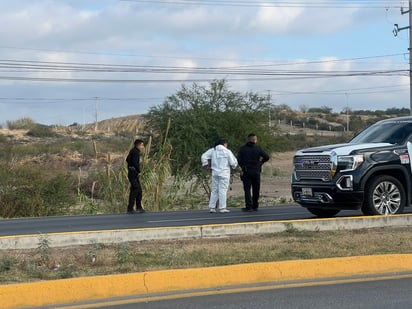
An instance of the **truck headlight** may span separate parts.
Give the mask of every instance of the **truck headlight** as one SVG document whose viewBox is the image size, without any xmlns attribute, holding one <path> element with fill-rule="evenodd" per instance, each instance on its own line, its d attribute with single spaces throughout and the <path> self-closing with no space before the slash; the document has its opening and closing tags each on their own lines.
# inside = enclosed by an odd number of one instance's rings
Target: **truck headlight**
<svg viewBox="0 0 412 309">
<path fill-rule="evenodd" d="M 338 170 L 345 171 L 349 171 L 354 170 L 360 166 L 363 163 L 364 159 L 363 155 L 348 155 L 344 156 L 338 156 Z"/>
<path fill-rule="evenodd" d="M 331 168 L 332 176 L 334 176 L 335 175 L 337 171 L 343 171 L 341 172 L 354 170 L 357 168 L 363 163 L 364 159 L 363 155 L 337 155 L 334 151 L 331 155 Z"/>
</svg>

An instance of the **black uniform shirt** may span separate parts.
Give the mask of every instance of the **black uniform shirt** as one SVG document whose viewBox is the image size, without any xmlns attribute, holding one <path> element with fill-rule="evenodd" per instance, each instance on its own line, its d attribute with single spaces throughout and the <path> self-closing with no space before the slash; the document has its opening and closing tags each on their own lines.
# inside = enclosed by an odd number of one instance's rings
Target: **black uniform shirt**
<svg viewBox="0 0 412 309">
<path fill-rule="evenodd" d="M 269 155 L 260 148 L 259 146 L 252 142 L 248 142 L 240 148 L 238 155 L 238 161 L 239 165 L 242 169 L 243 172 L 247 172 L 249 170 L 260 171 L 261 165 L 269 160 Z"/>
<path fill-rule="evenodd" d="M 135 147 L 131 149 L 128 155 L 126 160 L 128 164 L 128 167 L 134 167 L 138 174 L 140 173 L 140 151 Z"/>
</svg>

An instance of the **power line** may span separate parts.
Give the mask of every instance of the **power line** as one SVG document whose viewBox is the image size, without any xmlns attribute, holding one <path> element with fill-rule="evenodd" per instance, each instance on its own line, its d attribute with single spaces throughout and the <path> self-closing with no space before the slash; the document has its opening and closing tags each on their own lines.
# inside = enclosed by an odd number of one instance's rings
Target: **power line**
<svg viewBox="0 0 412 309">
<path fill-rule="evenodd" d="M 393 86 L 361 87 L 357 88 L 324 90 L 310 91 L 293 91 L 271 90 L 264 90 L 266 91 L 270 91 L 277 96 L 288 95 L 341 95 L 349 92 L 353 95 L 378 93 L 397 92 L 408 89 L 408 85 L 395 85 Z M 97 97 L 73 98 L 47 97 L 0 97 L 0 104 L 28 104 L 32 105 L 41 104 L 58 104 L 72 102 L 93 102 Z M 106 102 L 114 101 L 115 102 L 126 102 L 130 101 L 145 102 L 149 101 L 154 102 L 160 102 L 164 100 L 164 97 L 109 97 L 99 96 L 99 101 Z"/>
<path fill-rule="evenodd" d="M 96 99 L 96 97 L 78 98 L 70 98 L 48 97 L 0 97 L 0 104 L 9 104 L 10 101 L 14 104 L 28 104 L 27 100 L 31 104 L 56 104 L 72 102 L 85 102 L 89 101 L 91 102 Z M 125 98 L 117 97 L 100 97 L 99 95 L 99 100 L 102 101 L 128 102 L 129 101 L 160 101 L 164 99 L 163 97 L 130 97 Z"/>
<path fill-rule="evenodd" d="M 43 69 L 51 68 L 60 69 L 69 69 L 67 68 L 75 69 L 108 70 L 118 68 L 132 68 L 147 69 L 163 67 L 164 68 L 176 68 L 176 66 L 137 65 L 129 64 L 110 64 L 106 63 L 62 62 L 40 61 L 30 60 L 0 59 L 0 67 L 9 68 L 34 69 L 43 66 Z M 258 64 L 232 66 L 210 67 L 203 67 L 206 68 L 233 68 L 248 67 L 271 66 L 300 65 L 312 64 L 333 63 L 345 62 L 352 61 L 377 59 L 403 56 L 407 53 L 394 53 L 396 54 L 378 55 L 369 56 L 337 59 L 320 60 L 312 61 L 287 62 L 280 63 L 267 60 L 264 61 L 260 60 L 244 60 L 247 61 L 254 62 L 258 61 Z M 187 60 L 187 57 L 174 57 L 174 58 Z M 224 58 L 213 58 L 213 60 L 228 60 Z M 181 68 L 189 68 L 187 67 L 178 67 Z M 168 57 L 166 56 L 158 56 L 161 57 Z M 196 57 L 190 59 L 197 59 Z"/>
<path fill-rule="evenodd" d="M 38 51 L 44 52 L 63 53 L 81 54 L 100 55 L 106 55 L 128 57 L 138 57 L 168 59 L 176 59 L 185 60 L 189 59 L 194 60 L 211 60 L 224 61 L 231 60 L 233 59 L 218 57 L 196 57 L 161 55 L 155 55 L 151 54 L 149 55 L 136 53 L 114 52 L 94 52 L 90 51 L 68 50 L 53 49 L 37 48 L 33 48 L 10 46 L 0 46 L 0 49 L 13 49 L 17 50 Z M 302 65 L 312 63 L 324 63 L 343 62 L 359 60 L 363 60 L 385 58 L 403 56 L 407 55 L 407 53 L 394 53 L 396 54 L 379 55 L 359 57 L 339 59 L 320 60 L 312 61 L 305 61 L 282 63 L 272 63 L 274 62 L 269 60 L 253 59 L 237 59 L 238 62 L 258 62 L 262 64 L 241 65 L 242 67 L 253 66 L 274 66 L 295 65 L 299 64 Z"/>
<path fill-rule="evenodd" d="M 278 7 L 301 8 L 357 8 L 361 7 L 365 8 L 400 8 L 401 6 L 398 1 L 376 0 L 364 0 L 360 1 L 342 0 L 318 1 L 267 1 L 242 1 L 238 0 L 234 1 L 224 0 L 177 0 L 173 1 L 161 0 L 120 0 L 126 2 L 143 3 L 163 5 L 185 5 L 208 6 L 225 6 L 248 7 Z M 399 3 L 397 5 L 393 2 Z"/>
<path fill-rule="evenodd" d="M 223 77 L 223 79 L 234 82 L 239 81 L 263 81 L 286 80 L 311 79 L 318 78 L 346 77 L 365 76 L 409 76 L 409 70 L 378 70 L 376 71 L 358 71 L 340 72 L 336 71 L 326 72 L 308 72 L 276 72 L 264 73 L 260 72 L 252 73 L 242 73 L 242 75 L 264 76 L 266 77 L 242 78 L 227 78 Z M 12 76 L 0 76 L 0 80 L 48 82 L 59 82 L 82 83 L 173 83 L 196 82 L 209 82 L 214 79 L 218 79 L 217 75 L 229 75 L 231 73 L 215 72 L 213 78 L 196 78 L 174 79 L 135 79 L 93 78 L 73 78 L 51 77 L 34 77 Z"/>
<path fill-rule="evenodd" d="M 261 77 L 294 78 L 317 77 L 315 78 L 334 77 L 365 76 L 402 76 L 406 74 L 407 69 L 385 69 L 363 70 L 290 70 L 274 68 L 284 65 L 301 64 L 319 64 L 344 61 L 343 62 L 365 59 L 379 58 L 385 56 L 372 56 L 368 57 L 347 59 L 285 63 L 275 63 L 263 65 L 261 64 L 245 66 L 198 67 L 176 66 L 144 65 L 92 63 L 66 62 L 35 61 L 19 60 L 0 60 L 0 71 L 17 73 L 36 72 L 62 73 L 66 72 L 85 73 L 133 73 L 156 74 L 181 74 L 227 76 L 244 76 Z M 7 80 L 48 81 L 79 82 L 151 82 L 155 81 L 160 82 L 181 82 L 181 79 L 163 80 L 164 79 L 108 78 L 85 78 L 43 77 L 23 76 L 9 75 L 11 76 L 0 75 L 0 79 Z M 193 78 L 182 81 L 201 81 Z M 394 56 L 398 54 L 386 56 Z"/>
<path fill-rule="evenodd" d="M 386 93 L 392 92 L 407 91 L 409 86 L 407 85 L 400 85 L 396 86 L 392 86 L 370 87 L 361 88 L 341 89 L 329 90 L 307 91 L 292 91 L 270 90 L 278 96 L 297 95 L 338 95 L 340 96 L 348 93 L 349 91 L 351 95 L 369 94 Z"/>
</svg>

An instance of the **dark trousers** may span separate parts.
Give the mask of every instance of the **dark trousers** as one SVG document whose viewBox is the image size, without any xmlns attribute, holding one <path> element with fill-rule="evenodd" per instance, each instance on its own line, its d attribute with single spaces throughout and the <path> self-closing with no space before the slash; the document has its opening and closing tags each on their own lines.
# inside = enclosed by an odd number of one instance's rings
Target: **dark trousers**
<svg viewBox="0 0 412 309">
<path fill-rule="evenodd" d="M 260 171 L 249 170 L 245 173 L 243 173 L 242 178 L 244 191 L 245 201 L 245 205 L 247 209 L 257 209 L 259 206 L 259 201 L 258 203 L 260 191 Z"/>
<path fill-rule="evenodd" d="M 136 209 L 142 209 L 142 190 L 139 178 L 135 171 L 129 171 L 128 176 L 129 181 L 130 183 L 130 187 L 129 200 L 127 210 L 129 212 L 133 211 L 134 205 L 136 202 Z"/>
</svg>

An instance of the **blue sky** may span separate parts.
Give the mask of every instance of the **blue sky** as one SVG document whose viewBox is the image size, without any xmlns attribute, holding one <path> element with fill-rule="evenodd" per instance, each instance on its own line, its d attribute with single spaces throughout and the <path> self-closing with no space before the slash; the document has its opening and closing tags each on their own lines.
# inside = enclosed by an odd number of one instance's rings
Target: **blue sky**
<svg viewBox="0 0 412 309">
<path fill-rule="evenodd" d="M 408 14 L 401 14 L 400 7 L 408 8 L 408 1 L 382 0 L 282 0 L 278 1 L 210 0 L 169 0 L 135 1 L 99 0 L 94 1 L 46 0 L 0 0 L 2 7 L 0 14 L 0 124 L 4 126 L 7 121 L 28 117 L 40 123 L 65 125 L 94 122 L 97 111 L 98 120 L 127 115 L 146 113 L 151 106 L 160 105 L 166 97 L 177 92 L 183 83 L 190 86 L 195 79 L 209 80 L 226 78 L 232 90 L 242 92 L 252 91 L 262 94 L 270 93 L 273 105 L 286 104 L 293 108 L 331 106 L 337 113 L 348 107 L 353 110 L 366 109 L 409 108 L 409 30 L 401 31 L 396 38 L 392 32 L 395 22 L 401 27 L 408 26 Z M 246 68 L 254 75 L 241 72 L 231 75 L 226 74 L 227 68 Z M 196 74 L 196 68 L 219 68 L 211 74 Z M 147 67 L 161 67 L 161 72 L 148 72 Z M 179 68 L 180 72 L 165 72 L 170 67 Z M 296 77 L 297 73 L 306 74 L 307 78 Z M 261 73 L 269 70 L 271 79 Z M 390 76 L 375 71 L 391 72 Z M 319 78 L 309 72 L 324 75 Z"/>
</svg>

